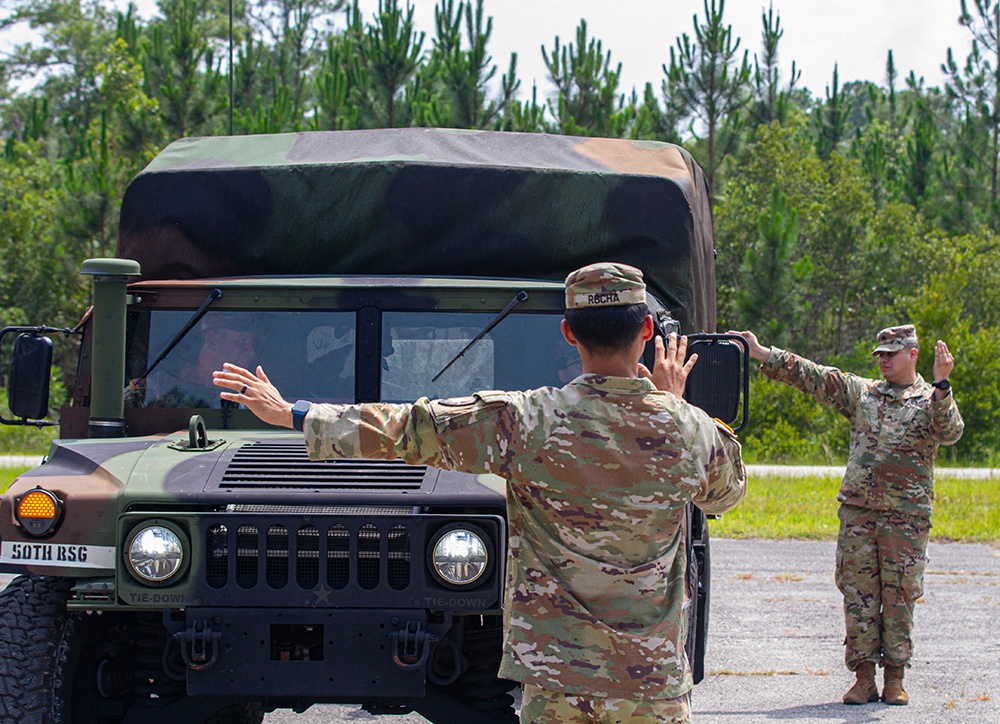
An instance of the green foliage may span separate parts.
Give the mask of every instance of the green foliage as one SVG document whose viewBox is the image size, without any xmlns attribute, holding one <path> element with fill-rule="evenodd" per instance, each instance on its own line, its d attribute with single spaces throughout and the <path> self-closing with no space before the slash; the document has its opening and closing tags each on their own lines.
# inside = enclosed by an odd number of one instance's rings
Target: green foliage
<svg viewBox="0 0 1000 724">
<path fill-rule="evenodd" d="M 354 91 L 353 99 L 360 109 L 367 127 L 402 127 L 410 125 L 411 108 L 402 96 L 405 89 L 409 89 L 409 100 L 420 100 L 419 87 L 422 51 L 425 34 L 414 29 L 412 6 L 408 2 L 405 9 L 401 7 L 399 0 L 379 0 L 379 7 L 372 25 L 365 25 L 356 0 L 349 14 L 350 19 L 347 34 L 350 39 L 352 50 L 357 54 L 348 67 L 349 78 Z"/>
<path fill-rule="evenodd" d="M 576 32 L 576 43 L 562 45 L 557 35 L 551 53 L 542 46 L 542 52 L 550 81 L 554 84 L 558 92 L 557 101 L 549 107 L 559 130 L 565 134 L 605 136 L 612 135 L 613 117 L 621 110 L 622 102 L 617 90 L 621 73 L 621 65 L 611 67 L 611 52 L 604 53 L 602 42 L 594 38 L 588 38 L 586 20 L 581 20 Z"/>
<path fill-rule="evenodd" d="M 798 321 L 795 317 L 808 307 L 798 298 L 799 291 L 813 273 L 813 266 L 808 257 L 794 259 L 798 230 L 798 212 L 789 205 L 787 196 L 776 185 L 772 190 L 770 208 L 760 214 L 758 221 L 758 243 L 747 250 L 741 272 L 744 282 L 737 294 L 738 307 L 742 318 L 759 320 L 757 328 L 774 344 L 782 345 L 787 343 L 786 332 Z"/>
<path fill-rule="evenodd" d="M 740 39 L 733 39 L 731 26 L 726 25 L 723 20 L 725 0 L 704 0 L 704 24 L 699 24 L 695 15 L 695 41 L 684 33 L 676 42 L 676 52 L 671 48 L 670 67 L 664 66 L 668 85 L 676 95 L 686 115 L 704 126 L 703 144 L 699 144 L 694 154 L 704 169 L 713 198 L 717 193 L 716 176 L 724 160 L 736 149 L 742 124 L 741 110 L 750 102 L 749 88 L 751 71 L 747 51 L 739 58 Z M 692 135 L 699 137 L 692 124 Z"/>
<path fill-rule="evenodd" d="M 9 426 L 5 425 L 0 428 L 0 454 L 15 455 L 32 455 L 36 454 L 40 457 L 47 453 L 52 442 L 58 435 L 58 428 L 52 427 L 39 428 L 30 426 Z"/>
<path fill-rule="evenodd" d="M 217 59 L 204 30 L 208 7 L 197 0 L 179 0 L 163 6 L 164 16 L 163 21 L 154 21 L 148 31 L 148 39 L 143 47 L 144 68 L 147 94 L 159 103 L 161 117 L 169 139 L 195 135 L 210 135 L 218 130 L 226 107 L 225 78 L 221 70 L 221 60 Z"/>
<path fill-rule="evenodd" d="M 83 257 L 78 240 L 63 234 L 64 214 L 69 198 L 65 176 L 61 169 L 44 158 L 40 141 L 7 143 L 7 153 L 0 164 L 0 326 L 29 326 L 43 324 L 56 327 L 73 327 L 86 307 L 87 289 L 79 274 L 79 259 Z M 75 366 L 75 344 L 60 342 L 54 345 L 54 359 L 60 383 L 69 386 Z"/>
<path fill-rule="evenodd" d="M 945 85 L 929 89 L 911 72 L 902 87 L 891 51 L 883 82 L 841 82 L 836 66 L 824 97 L 814 98 L 801 87 L 793 58 L 787 77 L 779 73 L 779 47 L 785 31 L 773 6 L 761 11 L 760 50 L 752 62 L 724 18 L 724 0 L 706 0 L 690 34 L 664 38 L 663 76 L 624 94 L 612 52 L 581 20 L 571 43 L 556 42 L 540 51 L 557 94 L 519 88 L 516 53 L 498 67 L 489 52 L 494 25 L 485 0 L 437 0 L 433 38 L 416 30 L 411 0 L 380 0 L 377 11 L 363 18 L 357 0 L 239 0 L 234 3 L 233 122 L 236 134 L 425 125 L 663 140 L 683 144 L 704 167 L 714 202 L 719 328 L 755 329 L 765 341 L 852 371 L 878 375 L 868 354 L 875 329 L 914 320 L 925 343 L 919 365 L 930 375 L 931 340 L 941 337 L 956 351 L 955 392 L 968 425 L 964 439 L 941 455 L 947 460 L 986 461 L 1000 456 L 997 342 L 1000 337 L 997 172 L 1000 138 L 999 2 L 960 0 L 961 20 L 972 42 L 964 59 L 948 52 Z M 229 132 L 229 4 L 223 0 L 158 0 L 158 15 L 146 21 L 103 0 L 11 0 L 0 28 L 25 21 L 39 33 L 39 42 L 16 47 L 0 63 L 0 123 L 5 141 L 0 167 L 0 322 L 71 326 L 86 307 L 88 291 L 77 272 L 83 258 L 114 253 L 120 199 L 129 180 L 168 142 L 179 136 Z M 752 458 L 806 462 L 836 460 L 847 444 L 842 422 L 794 391 L 757 380 L 748 451 Z M 60 383 L 72 381 L 75 345 L 56 346 Z M 21 91 L 10 82 L 34 79 L 35 87 Z"/>
<path fill-rule="evenodd" d="M 751 401 L 750 424 L 741 435 L 746 463 L 797 464 L 829 465 L 846 463 L 849 433 L 848 422 L 829 407 L 789 386 L 766 378 L 761 374 L 755 374 L 751 380 Z"/>
<path fill-rule="evenodd" d="M 545 106 L 537 101 L 537 87 L 533 85 L 531 99 L 527 101 L 512 100 L 508 106 L 508 112 L 498 120 L 497 130 L 517 132 L 545 132 L 549 127 L 545 120 Z"/>
<path fill-rule="evenodd" d="M 782 336 L 777 341 L 810 358 L 828 358 L 851 349 L 856 340 L 871 335 L 871 321 L 858 312 L 872 309 L 872 290 L 878 288 L 882 274 L 896 275 L 898 252 L 913 240 L 899 232 L 916 233 L 917 223 L 902 224 L 899 230 L 884 236 L 886 218 L 906 221 L 906 213 L 897 205 L 886 205 L 878 212 L 859 163 L 835 152 L 826 162 L 817 157 L 803 125 L 781 127 L 775 124 L 758 127 L 755 141 L 746 151 L 738 179 L 731 182 L 716 209 L 717 277 L 719 284 L 720 319 L 726 328 L 769 328 Z M 782 237 L 772 221 L 787 217 L 793 209 L 797 218 L 797 234 L 786 228 Z M 761 215 L 772 220 L 771 229 L 761 225 Z"/>
<path fill-rule="evenodd" d="M 826 103 L 817 108 L 814 113 L 817 136 L 816 148 L 819 156 L 825 160 L 829 158 L 846 136 L 847 128 L 847 118 L 845 113 L 843 97 L 840 91 L 838 67 L 834 66 L 831 86 L 826 87 Z"/>
<path fill-rule="evenodd" d="M 516 76 L 517 54 L 512 54 L 507 72 L 501 78 L 497 98 L 487 102 L 489 83 L 495 78 L 497 69 L 488 53 L 487 47 L 492 31 L 492 18 L 485 18 L 484 0 L 476 0 L 474 9 L 471 2 L 458 2 L 457 11 L 453 0 L 442 0 L 435 13 L 437 33 L 430 62 L 437 72 L 446 97 L 447 116 L 437 119 L 434 125 L 478 129 L 493 127 L 512 100 L 521 83 Z"/>
<path fill-rule="evenodd" d="M 51 442 L 57 437 L 58 427 L 51 426 L 45 427 L 14 425 L 0 425 L 0 454 L 19 455 L 28 455 L 37 454 L 41 456 L 48 452 Z M 7 389 L 0 389 L 0 414 L 7 419 L 13 419 L 7 405 Z M 63 388 L 57 382 L 50 396 L 50 400 L 61 399 L 64 395 Z M 50 410 L 49 419 L 56 420 L 58 418 L 55 410 Z"/>
<path fill-rule="evenodd" d="M 754 142 L 744 151 L 740 175 L 728 183 L 726 196 L 715 207 L 716 270 L 720 326 L 724 328 L 749 328 L 768 320 L 746 315 L 738 308 L 739 295 L 747 288 L 743 267 L 748 250 L 757 248 L 759 244 L 759 221 L 763 210 L 770 207 L 772 194 L 777 190 L 787 199 L 787 206 L 797 212 L 799 234 L 808 233 L 822 213 L 817 190 L 824 180 L 822 164 L 813 152 L 810 139 L 801 125 L 781 126 L 776 122 L 758 128 Z M 802 255 L 797 241 L 795 250 L 788 259 L 801 259 Z M 797 334 L 792 329 L 791 340 L 797 340 Z"/>
<path fill-rule="evenodd" d="M 896 197 L 902 170 L 902 160 L 905 150 L 902 140 L 895 129 L 888 123 L 874 119 L 864 129 L 859 131 L 852 146 L 851 155 L 860 161 L 862 171 L 868 182 L 871 196 L 876 209 L 881 208 L 888 199 Z"/>
<path fill-rule="evenodd" d="M 926 282 L 907 303 L 911 318 L 917 326 L 922 339 L 918 370 L 927 378 L 932 376 L 934 341 L 944 339 L 957 360 L 952 376 L 953 387 L 966 427 L 962 438 L 953 450 L 942 451 L 947 458 L 971 461 L 995 459 L 1000 446 L 1000 338 L 998 334 L 1000 311 L 1000 251 L 994 243 L 993 248 L 962 250 L 932 272 Z"/>
<path fill-rule="evenodd" d="M 903 179 L 905 200 L 917 209 L 922 208 L 933 183 L 935 149 L 939 142 L 937 125 L 934 118 L 931 102 L 923 92 L 911 71 L 908 83 L 914 92 L 912 112 L 913 123 L 911 135 L 906 140 Z"/>
<path fill-rule="evenodd" d="M 973 169 L 977 166 L 985 172 L 980 178 L 987 180 L 988 188 L 979 187 L 974 178 L 966 178 L 965 192 L 978 195 L 988 193 L 988 204 L 984 218 L 991 228 L 997 230 L 1000 219 L 997 206 L 998 196 L 998 164 L 1000 160 L 1000 108 L 997 103 L 1000 98 L 1000 64 L 997 59 L 1000 48 L 1000 4 L 991 0 L 974 0 L 974 14 L 970 12 L 967 0 L 962 0 L 960 22 L 969 29 L 972 36 L 972 47 L 964 65 L 960 68 L 949 48 L 944 70 L 948 75 L 947 91 L 949 96 L 960 103 L 970 124 L 983 126 L 984 133 L 976 139 L 983 142 L 985 153 L 978 159 L 965 155 L 965 165 Z M 966 144 L 974 139 L 966 137 Z"/>
<path fill-rule="evenodd" d="M 771 2 L 766 13 L 762 11 L 762 36 L 763 46 L 761 59 L 755 56 L 753 80 L 754 100 L 748 110 L 750 129 L 776 121 L 781 125 L 788 120 L 795 87 L 801 76 L 801 71 L 796 71 L 796 63 L 792 61 L 789 82 L 785 88 L 781 88 L 780 73 L 778 66 L 778 47 L 784 31 L 780 26 L 780 14 L 776 16 Z"/>
</svg>

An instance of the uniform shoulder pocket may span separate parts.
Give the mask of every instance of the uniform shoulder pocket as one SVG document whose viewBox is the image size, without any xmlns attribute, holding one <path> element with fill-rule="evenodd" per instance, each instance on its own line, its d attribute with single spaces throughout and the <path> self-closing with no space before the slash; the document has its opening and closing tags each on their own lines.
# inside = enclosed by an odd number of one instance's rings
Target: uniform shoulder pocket
<svg viewBox="0 0 1000 724">
<path fill-rule="evenodd" d="M 431 417 L 438 428 L 460 425 L 472 424 L 495 416 L 510 404 L 511 400 L 508 393 L 501 391 L 485 391 L 466 396 L 440 399 L 431 402 Z"/>
</svg>

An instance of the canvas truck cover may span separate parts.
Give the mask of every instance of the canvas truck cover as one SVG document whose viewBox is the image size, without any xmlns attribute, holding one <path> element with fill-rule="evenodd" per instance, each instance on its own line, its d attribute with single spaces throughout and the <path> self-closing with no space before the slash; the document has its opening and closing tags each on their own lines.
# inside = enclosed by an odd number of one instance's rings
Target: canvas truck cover
<svg viewBox="0 0 1000 724">
<path fill-rule="evenodd" d="M 666 143 L 534 134 L 411 128 L 192 138 L 172 142 L 132 181 L 123 197 L 117 255 L 139 261 L 145 280 L 276 274 L 472 276 L 561 280 L 575 268 L 598 261 L 619 261 L 642 268 L 651 292 L 669 307 L 687 331 L 715 331 L 715 276 L 710 203 L 702 171 L 684 149 Z"/>
</svg>

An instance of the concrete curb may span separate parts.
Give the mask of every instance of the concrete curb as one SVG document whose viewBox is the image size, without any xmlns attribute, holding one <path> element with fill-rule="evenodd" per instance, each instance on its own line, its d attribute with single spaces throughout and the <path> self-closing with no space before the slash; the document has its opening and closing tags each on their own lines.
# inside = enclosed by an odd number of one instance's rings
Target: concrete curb
<svg viewBox="0 0 1000 724">
<path fill-rule="evenodd" d="M 39 465 L 42 461 L 43 455 L 0 455 L 0 468 L 30 467 Z"/>
<path fill-rule="evenodd" d="M 792 466 L 770 465 L 747 465 L 748 477 L 775 476 L 794 477 L 817 476 L 843 477 L 846 468 L 842 466 Z M 946 477 L 965 479 L 1000 479 L 1000 468 L 957 468 L 935 467 L 935 476 L 939 478 Z"/>
</svg>

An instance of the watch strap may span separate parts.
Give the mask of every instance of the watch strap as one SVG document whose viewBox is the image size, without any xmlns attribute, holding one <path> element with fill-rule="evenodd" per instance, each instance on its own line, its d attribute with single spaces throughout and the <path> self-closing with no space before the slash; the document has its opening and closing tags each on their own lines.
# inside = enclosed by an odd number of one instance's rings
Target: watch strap
<svg viewBox="0 0 1000 724">
<path fill-rule="evenodd" d="M 302 432 L 303 430 L 305 417 L 311 407 L 311 402 L 304 400 L 299 400 L 293 405 L 292 412 L 292 416 L 293 428 L 297 431 Z"/>
<path fill-rule="evenodd" d="M 944 379 L 939 381 L 935 381 L 931 383 L 933 387 L 942 391 L 948 391 L 951 387 L 950 383 L 948 379 Z"/>
</svg>

